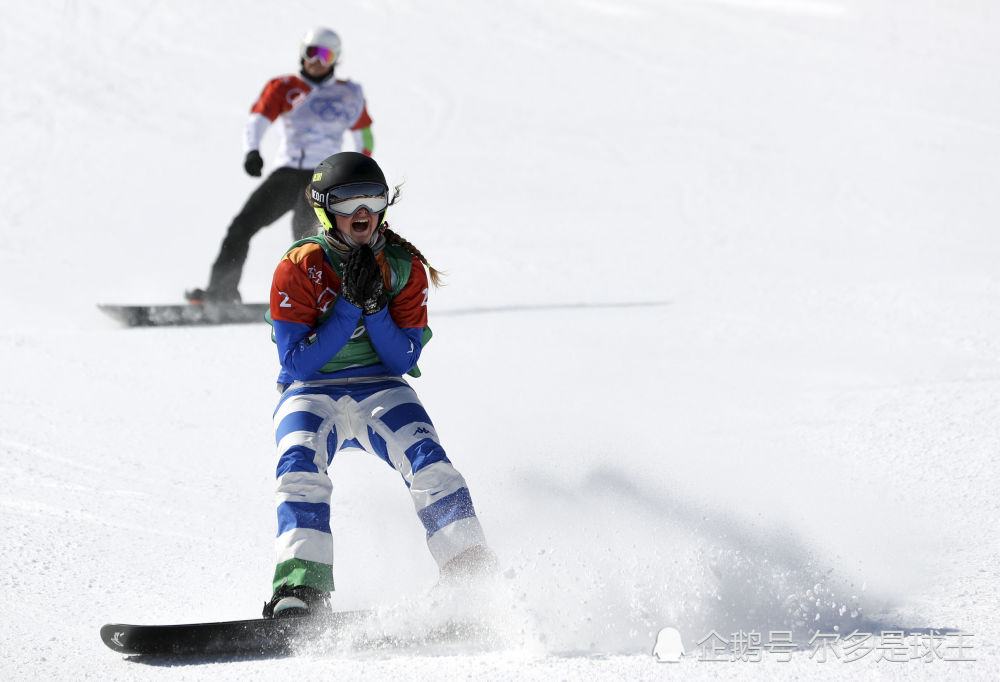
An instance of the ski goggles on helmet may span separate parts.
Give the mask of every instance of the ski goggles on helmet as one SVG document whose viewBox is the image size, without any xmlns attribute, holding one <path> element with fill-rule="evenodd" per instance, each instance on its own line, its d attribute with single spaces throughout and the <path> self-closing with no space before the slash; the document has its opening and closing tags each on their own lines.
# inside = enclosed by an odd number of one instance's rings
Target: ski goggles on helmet
<svg viewBox="0 0 1000 682">
<path fill-rule="evenodd" d="M 301 57 L 307 61 L 319 61 L 322 65 L 327 66 L 333 64 L 336 58 L 336 54 L 334 50 L 326 47 L 315 45 L 304 47 Z"/>
<path fill-rule="evenodd" d="M 314 196 L 318 193 L 313 190 L 314 199 L 321 203 L 328 212 L 340 216 L 350 216 L 363 207 L 373 214 L 378 214 L 385 210 L 389 204 L 388 189 L 383 185 L 376 183 L 354 183 L 333 188 L 327 191 L 325 195 Z"/>
</svg>

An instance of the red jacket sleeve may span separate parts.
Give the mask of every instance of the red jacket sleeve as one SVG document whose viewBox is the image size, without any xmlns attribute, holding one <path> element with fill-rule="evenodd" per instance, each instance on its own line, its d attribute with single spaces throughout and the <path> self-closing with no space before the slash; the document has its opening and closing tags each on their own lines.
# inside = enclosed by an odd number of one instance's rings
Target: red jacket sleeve
<svg viewBox="0 0 1000 682">
<path fill-rule="evenodd" d="M 265 86 L 261 94 L 251 109 L 251 113 L 258 113 L 263 115 L 273 122 L 279 115 L 292 109 L 296 101 L 312 90 L 303 80 L 295 76 L 285 76 L 270 80 Z"/>
<path fill-rule="evenodd" d="M 356 122 L 351 126 L 351 130 L 360 130 L 371 126 L 373 122 L 368 112 L 365 104 Z"/>
<path fill-rule="evenodd" d="M 335 301 L 341 285 L 340 279 L 325 261 L 322 247 L 314 243 L 308 243 L 290 250 L 278 265 L 273 276 L 270 298 L 271 319 L 302 324 L 314 327 L 318 318 Z"/>
<path fill-rule="evenodd" d="M 417 258 L 413 257 L 409 279 L 401 291 L 389 304 L 389 312 L 392 319 L 399 328 L 417 328 L 421 329 L 428 324 L 427 305 L 429 289 L 427 275 L 423 265 Z"/>
</svg>

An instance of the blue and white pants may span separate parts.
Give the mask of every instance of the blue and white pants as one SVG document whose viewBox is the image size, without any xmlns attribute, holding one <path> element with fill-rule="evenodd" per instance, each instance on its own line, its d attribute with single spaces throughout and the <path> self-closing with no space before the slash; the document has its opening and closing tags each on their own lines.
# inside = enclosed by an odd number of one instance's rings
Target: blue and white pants
<svg viewBox="0 0 1000 682">
<path fill-rule="evenodd" d="M 410 493 L 417 513 L 425 528 L 429 550 L 440 567 L 470 547 L 487 544 L 464 479 L 450 462 L 440 444 L 434 426 L 412 388 L 401 378 L 375 379 L 345 379 L 322 382 L 294 382 L 284 391 L 273 417 L 279 459 L 276 472 L 278 528 L 274 585 L 307 585 L 322 590 L 333 590 L 333 546 L 330 525 L 330 499 L 332 487 L 328 470 L 336 451 L 356 446 L 381 458 L 401 474 Z"/>
</svg>

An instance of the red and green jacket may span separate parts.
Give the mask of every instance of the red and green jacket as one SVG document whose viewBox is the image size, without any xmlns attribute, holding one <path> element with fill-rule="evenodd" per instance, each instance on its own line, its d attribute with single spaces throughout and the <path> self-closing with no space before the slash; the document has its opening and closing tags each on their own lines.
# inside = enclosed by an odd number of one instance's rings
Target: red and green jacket
<svg viewBox="0 0 1000 682">
<path fill-rule="evenodd" d="M 362 310 L 339 297 L 343 267 L 340 253 L 329 247 L 322 235 L 295 242 L 276 267 L 271 287 L 269 319 L 273 328 L 272 338 L 277 345 L 281 366 L 278 381 L 284 383 L 346 377 L 420 375 L 417 362 L 423 346 L 432 336 L 427 321 L 428 282 L 423 264 L 399 245 L 388 244 L 376 257 L 382 269 L 384 286 L 389 298 L 388 306 L 374 315 L 362 315 Z"/>
</svg>

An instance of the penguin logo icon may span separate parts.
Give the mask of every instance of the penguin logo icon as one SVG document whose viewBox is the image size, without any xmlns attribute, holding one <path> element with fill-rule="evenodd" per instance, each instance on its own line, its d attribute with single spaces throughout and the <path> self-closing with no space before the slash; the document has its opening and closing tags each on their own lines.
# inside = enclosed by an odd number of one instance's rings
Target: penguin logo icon
<svg viewBox="0 0 1000 682">
<path fill-rule="evenodd" d="M 660 630 L 657 635 L 656 640 L 652 654 L 660 663 L 679 663 L 684 653 L 684 649 L 680 633 L 676 628 L 668 627 Z"/>
</svg>

